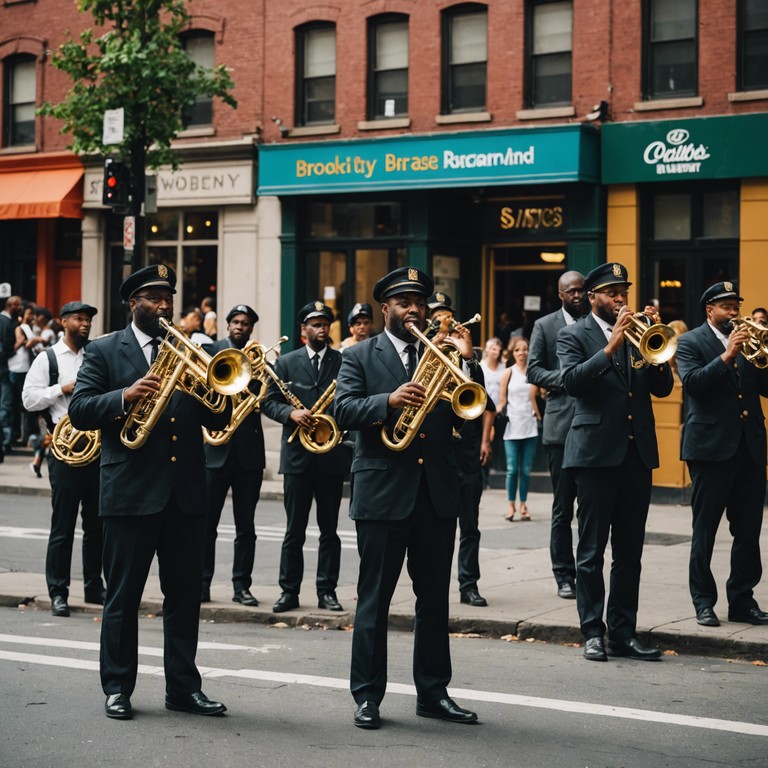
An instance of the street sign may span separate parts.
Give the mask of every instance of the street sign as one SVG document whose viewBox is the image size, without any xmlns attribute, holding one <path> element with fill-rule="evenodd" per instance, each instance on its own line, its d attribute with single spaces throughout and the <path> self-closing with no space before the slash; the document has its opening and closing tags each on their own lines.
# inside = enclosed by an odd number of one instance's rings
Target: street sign
<svg viewBox="0 0 768 768">
<path fill-rule="evenodd" d="M 124 139 L 124 108 L 109 110 L 105 110 L 103 121 L 103 144 L 108 145 L 121 144 Z"/>
<path fill-rule="evenodd" d="M 124 216 L 123 246 L 125 250 L 133 250 L 135 246 L 135 216 Z"/>
</svg>

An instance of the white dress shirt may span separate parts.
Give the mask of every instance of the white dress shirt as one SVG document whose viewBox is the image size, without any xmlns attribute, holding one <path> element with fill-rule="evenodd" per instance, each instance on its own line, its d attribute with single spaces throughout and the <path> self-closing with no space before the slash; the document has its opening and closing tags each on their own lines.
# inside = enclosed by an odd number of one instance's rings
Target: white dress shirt
<svg viewBox="0 0 768 768">
<path fill-rule="evenodd" d="M 64 395 L 60 383 L 49 386 L 49 362 L 47 353 L 43 352 L 35 358 L 26 377 L 22 393 L 22 403 L 27 411 L 37 411 L 50 409 L 52 421 L 56 424 L 68 411 L 68 407 L 71 395 Z M 66 384 L 76 380 L 77 373 L 83 361 L 83 348 L 76 353 L 62 339 L 55 344 L 51 348 L 56 356 L 59 370 L 58 381 Z"/>
</svg>

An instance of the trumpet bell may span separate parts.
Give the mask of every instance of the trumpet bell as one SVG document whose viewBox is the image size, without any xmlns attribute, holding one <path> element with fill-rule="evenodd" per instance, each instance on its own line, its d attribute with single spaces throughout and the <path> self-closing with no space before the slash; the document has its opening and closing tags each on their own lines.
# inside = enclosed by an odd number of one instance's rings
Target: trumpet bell
<svg viewBox="0 0 768 768">
<path fill-rule="evenodd" d="M 252 361 L 243 351 L 233 348 L 221 350 L 212 358 L 208 368 L 207 379 L 207 386 L 219 394 L 228 396 L 240 393 L 248 386 L 252 377 Z"/>
<path fill-rule="evenodd" d="M 677 336 L 671 327 L 661 324 L 656 324 L 649 327 L 640 337 L 638 348 L 641 355 L 647 362 L 653 365 L 660 365 L 670 360 L 675 354 L 677 346 Z"/>
<path fill-rule="evenodd" d="M 472 420 L 478 418 L 486 408 L 487 400 L 487 395 L 485 389 L 480 385 L 473 381 L 467 381 L 457 386 L 453 391 L 451 395 L 451 405 L 454 412 L 458 416 L 466 420 Z"/>
<path fill-rule="evenodd" d="M 335 420 L 329 415 L 322 413 L 313 414 L 314 426 L 312 430 L 305 430 L 303 429 L 299 431 L 299 439 L 305 450 L 317 454 L 327 453 L 337 446 L 341 438 L 341 433 Z"/>
</svg>

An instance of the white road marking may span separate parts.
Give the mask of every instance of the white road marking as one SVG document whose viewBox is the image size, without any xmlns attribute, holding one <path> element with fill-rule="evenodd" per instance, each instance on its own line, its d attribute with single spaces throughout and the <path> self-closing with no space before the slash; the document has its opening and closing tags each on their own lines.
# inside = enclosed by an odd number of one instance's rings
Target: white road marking
<svg viewBox="0 0 768 768">
<path fill-rule="evenodd" d="M 451 695 L 465 700 L 566 712 L 578 715 L 609 717 L 757 736 L 768 737 L 768 726 L 752 723 L 590 703 L 467 689 L 451 688 Z M 348 679 L 250 669 L 233 669 L 199 666 L 201 676 L 212 679 L 231 678 L 348 690 Z M 98 661 L 0 650 L 0 660 L 31 664 L 97 671 L 99 667 Z M 98 651 L 98 644 L 40 638 L 0 635 L 0 642 Z M 416 691 L 413 685 L 390 683 L 387 687 L 388 693 L 416 696 Z M 163 667 L 139 664 L 139 674 L 158 676 L 164 675 Z M 240 650 L 247 647 L 208 643 L 207 648 L 213 650 Z M 162 657 L 162 649 L 141 646 L 140 654 Z"/>
</svg>

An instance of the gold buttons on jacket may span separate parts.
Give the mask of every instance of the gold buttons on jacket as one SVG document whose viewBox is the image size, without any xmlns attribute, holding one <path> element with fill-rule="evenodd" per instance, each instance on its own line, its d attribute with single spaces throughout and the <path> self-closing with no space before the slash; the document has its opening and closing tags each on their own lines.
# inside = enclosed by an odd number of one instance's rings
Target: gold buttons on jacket
<svg viewBox="0 0 768 768">
<path fill-rule="evenodd" d="M 629 435 L 629 440 L 633 440 L 634 439 L 634 435 L 629 434 L 631 435 Z"/>
<path fill-rule="evenodd" d="M 627 418 L 631 421 L 633 417 L 632 416 L 630 413 Z"/>
<path fill-rule="evenodd" d="M 749 415 L 749 414 L 748 410 L 744 410 L 742 414 L 745 417 Z"/>
<path fill-rule="evenodd" d="M 419 458 L 418 460 L 418 464 L 421 465 L 424 463 L 424 459 L 423 458 Z"/>
<path fill-rule="evenodd" d="M 178 436 L 177 435 L 173 435 L 171 439 L 175 442 L 176 441 L 178 440 Z"/>
<path fill-rule="evenodd" d="M 631 391 L 629 392 L 628 393 L 628 397 L 633 397 L 633 393 Z"/>
<path fill-rule="evenodd" d="M 171 462 L 176 462 L 177 460 L 177 458 L 175 456 L 171 456 L 170 458 Z"/>
<path fill-rule="evenodd" d="M 170 420 L 171 423 L 175 423 L 176 419 L 175 417 L 171 417 Z"/>
<path fill-rule="evenodd" d="M 426 434 L 424 433 L 420 433 L 419 435 L 420 439 L 424 439 L 426 438 Z"/>
</svg>

